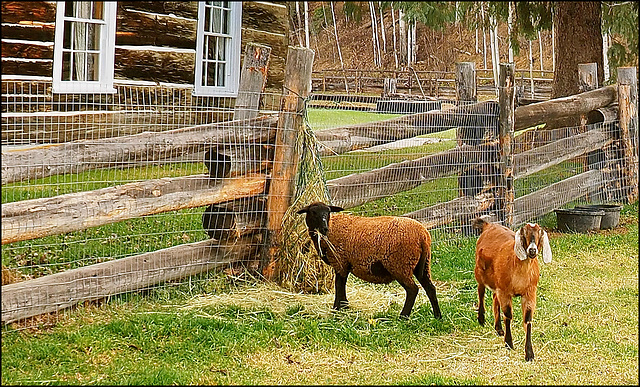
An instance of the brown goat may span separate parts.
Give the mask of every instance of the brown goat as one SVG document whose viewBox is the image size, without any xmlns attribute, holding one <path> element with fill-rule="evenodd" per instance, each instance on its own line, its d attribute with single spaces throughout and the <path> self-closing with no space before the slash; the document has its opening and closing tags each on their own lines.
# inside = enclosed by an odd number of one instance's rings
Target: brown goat
<svg viewBox="0 0 640 387">
<path fill-rule="evenodd" d="M 520 295 L 523 315 L 523 323 L 526 334 L 525 353 L 525 360 L 530 361 L 534 359 L 534 355 L 531 340 L 532 317 L 536 307 L 536 293 L 540 270 L 537 257 L 542 251 L 543 262 L 548 263 L 552 261 L 552 255 L 547 234 L 539 225 L 529 223 L 520 228 L 516 233 L 504 226 L 488 222 L 485 216 L 473 220 L 472 226 L 483 231 L 476 243 L 476 260 L 474 273 L 478 286 L 478 321 L 480 325 L 484 325 L 484 303 L 485 287 L 493 291 L 493 304 L 494 326 L 496 331 L 500 336 L 504 335 L 505 342 L 509 349 L 513 349 L 511 330 L 512 308 L 512 298 Z M 505 330 L 501 328 L 500 313 L 501 309 L 504 314 Z"/>
<path fill-rule="evenodd" d="M 409 317 L 419 290 L 413 279 L 414 274 L 426 292 L 436 318 L 441 319 L 441 314 L 435 288 L 430 276 L 431 246 L 431 237 L 427 229 L 419 222 L 411 218 L 392 216 L 364 217 L 347 214 L 337 214 L 332 216 L 331 213 L 342 211 L 342 207 L 330 206 L 320 202 L 315 202 L 301 209 L 297 213 L 306 215 L 305 221 L 307 225 L 309 234 L 321 259 L 332 267 L 335 273 L 335 299 L 333 308 L 339 310 L 348 305 L 346 294 L 346 282 L 350 273 L 365 281 L 373 283 L 389 283 L 395 280 L 399 282 L 406 292 L 405 302 L 401 312 L 401 317 Z"/>
</svg>

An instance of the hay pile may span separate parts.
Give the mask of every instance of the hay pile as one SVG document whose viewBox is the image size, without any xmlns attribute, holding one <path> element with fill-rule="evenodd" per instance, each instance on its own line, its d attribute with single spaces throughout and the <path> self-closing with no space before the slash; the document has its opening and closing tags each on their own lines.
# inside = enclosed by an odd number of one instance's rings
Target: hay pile
<svg viewBox="0 0 640 387">
<path fill-rule="evenodd" d="M 315 249 L 312 245 L 303 216 L 296 213 L 301 208 L 315 201 L 331 202 L 323 173 L 322 163 L 318 151 L 318 142 L 306 120 L 296 145 L 301 158 L 299 165 L 295 191 L 293 195 L 292 204 L 284 215 L 282 223 L 282 247 L 276 255 L 276 267 L 275 280 L 284 288 L 293 292 L 316 293 L 326 293 L 333 288 L 334 277 L 333 269 L 319 258 Z"/>
</svg>

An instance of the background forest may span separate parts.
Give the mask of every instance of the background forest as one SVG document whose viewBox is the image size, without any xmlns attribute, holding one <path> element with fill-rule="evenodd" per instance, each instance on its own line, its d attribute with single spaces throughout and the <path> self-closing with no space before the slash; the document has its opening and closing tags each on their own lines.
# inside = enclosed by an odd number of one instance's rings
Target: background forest
<svg viewBox="0 0 640 387">
<path fill-rule="evenodd" d="M 475 62 L 477 68 L 495 69 L 500 62 L 515 62 L 516 68 L 555 72 L 554 97 L 574 94 L 577 77 L 574 73 L 578 63 L 598 62 L 599 84 L 615 83 L 616 67 L 638 65 L 638 2 L 381 2 L 370 2 L 295 2 L 290 5 L 290 21 L 293 33 L 291 43 L 309 47 L 315 51 L 314 69 L 401 69 L 453 71 L 457 62 Z"/>
</svg>

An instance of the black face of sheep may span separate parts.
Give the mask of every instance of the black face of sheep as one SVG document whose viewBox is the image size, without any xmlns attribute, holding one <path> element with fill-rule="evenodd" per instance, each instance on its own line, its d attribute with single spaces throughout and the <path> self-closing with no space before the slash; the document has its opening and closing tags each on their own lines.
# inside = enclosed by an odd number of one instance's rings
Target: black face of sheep
<svg viewBox="0 0 640 387">
<path fill-rule="evenodd" d="M 346 285 L 348 275 L 352 273 L 362 280 L 373 283 L 389 283 L 396 280 L 403 286 L 407 294 L 400 316 L 409 317 L 419 289 L 413 279 L 414 274 L 426 292 L 432 305 L 435 318 L 442 318 L 436 295 L 436 290 L 430 278 L 431 238 L 427 229 L 419 222 L 411 218 L 386 216 L 374 217 L 363 217 L 347 214 L 337 214 L 332 218 L 330 213 L 342 211 L 342 207 L 330 206 L 320 202 L 315 202 L 299 210 L 297 214 L 306 214 L 305 220 L 311 238 L 320 258 L 335 270 L 335 299 L 333 308 L 339 310 L 347 306 Z"/>
<path fill-rule="evenodd" d="M 316 202 L 298 211 L 297 214 L 307 214 L 305 221 L 309 231 L 310 237 L 315 238 L 318 231 L 324 235 L 327 235 L 329 226 L 330 214 L 332 212 L 344 211 L 342 207 L 325 205 L 324 203 Z"/>
</svg>

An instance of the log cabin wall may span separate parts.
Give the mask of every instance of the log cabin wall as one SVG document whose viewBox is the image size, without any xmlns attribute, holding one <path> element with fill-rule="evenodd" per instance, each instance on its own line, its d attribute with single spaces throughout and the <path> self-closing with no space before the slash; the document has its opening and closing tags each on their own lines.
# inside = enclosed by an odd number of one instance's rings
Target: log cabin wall
<svg viewBox="0 0 640 387">
<path fill-rule="evenodd" d="M 192 95 L 195 75 L 196 37 L 198 2 L 167 1 L 126 1 L 117 3 L 114 75 L 115 94 L 52 94 L 52 87 L 56 2 L 48 1 L 20 2 L 2 2 L 2 144 L 57 143 L 80 139 L 91 139 L 138 133 L 143 130 L 159 131 L 231 119 L 235 99 Z M 241 64 L 247 43 L 255 43 L 272 47 L 263 106 L 265 110 L 277 110 L 280 104 L 279 95 L 282 91 L 289 28 L 286 2 L 243 2 L 241 37 Z M 21 113 L 52 112 L 55 114 L 24 117 Z M 138 110 L 137 114 L 122 114 L 118 112 Z M 54 112 L 79 112 L 72 115 Z M 180 111 L 163 107 L 181 107 Z M 86 114 L 87 110 L 101 113 Z"/>
</svg>

